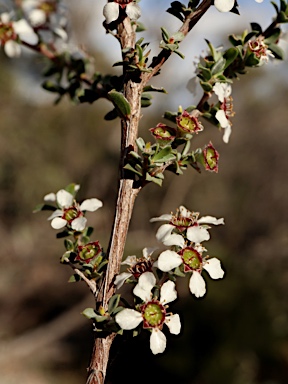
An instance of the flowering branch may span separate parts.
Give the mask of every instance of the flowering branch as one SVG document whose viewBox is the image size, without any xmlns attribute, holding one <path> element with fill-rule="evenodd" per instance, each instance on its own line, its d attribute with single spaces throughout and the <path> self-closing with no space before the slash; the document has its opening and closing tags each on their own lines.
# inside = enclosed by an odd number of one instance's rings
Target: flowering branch
<svg viewBox="0 0 288 384">
<path fill-rule="evenodd" d="M 43 203 L 35 209 L 53 211 L 49 218 L 53 229 L 61 230 L 56 237 L 64 239 L 65 252 L 61 258 L 61 262 L 70 266 L 74 272 L 69 281 L 84 280 L 95 298 L 95 308 L 86 308 L 82 313 L 93 321 L 95 341 L 88 370 L 87 384 L 104 384 L 111 346 L 116 335 L 131 330 L 137 335 L 142 329 L 150 331 L 150 348 L 153 354 L 162 353 L 166 347 L 166 338 L 163 328 L 167 327 L 171 334 L 178 335 L 181 329 L 180 315 L 168 312 L 168 305 L 177 298 L 177 279 L 189 275 L 189 290 L 196 299 L 206 294 L 205 272 L 214 280 L 223 279 L 224 271 L 218 258 L 206 255 L 207 249 L 203 244 L 209 240 L 211 226 L 224 225 L 224 219 L 210 216 L 199 217 L 199 213 L 180 206 L 176 213 L 166 214 L 150 220 L 166 222 L 157 229 L 156 237 L 167 249 L 155 255 L 155 249 L 143 248 L 143 257 L 129 256 L 122 263 L 127 235 L 135 201 L 142 188 L 152 181 L 161 187 L 166 170 L 181 176 L 189 166 L 201 173 L 201 167 L 208 171 L 218 173 L 219 154 L 211 141 L 202 148 L 191 149 L 194 137 L 205 130 L 202 120 L 207 120 L 224 131 L 223 140 L 228 144 L 232 129 L 233 105 L 231 96 L 233 79 L 246 72 L 246 67 L 259 67 L 272 58 L 282 59 L 282 52 L 277 44 L 281 33 L 280 24 L 288 21 L 288 1 L 280 0 L 280 7 L 275 6 L 277 17 L 264 32 L 258 23 L 251 23 L 251 32 L 246 31 L 240 36 L 230 35 L 231 47 L 223 51 L 215 48 L 211 42 L 207 41 L 209 50 L 197 65 L 197 79 L 204 92 L 197 106 L 179 107 L 177 112 L 166 111 L 163 116 L 174 125 L 172 127 L 160 122 L 150 130 L 154 143 L 146 142 L 137 135 L 143 107 L 149 106 L 150 91 L 166 92 L 163 88 L 157 88 L 147 84 L 160 70 L 173 52 L 183 58 L 179 48 L 182 41 L 212 5 L 222 12 L 239 12 L 237 2 L 230 0 L 190 0 L 187 6 L 175 0 L 167 11 L 183 22 L 179 30 L 171 35 L 165 28 L 161 27 L 162 37 L 159 54 L 148 63 L 150 51 L 145 51 L 149 44 L 137 39 L 141 10 L 136 0 L 110 0 L 105 6 L 103 12 L 105 18 L 104 27 L 119 40 L 123 60 L 115 64 L 123 67 L 122 75 L 113 78 L 96 73 L 88 75 L 89 58 L 81 52 L 80 58 L 68 49 L 65 25 L 57 15 L 61 14 L 58 1 L 36 0 L 32 2 L 24 0 L 19 6 L 22 19 L 18 20 L 16 14 L 1 13 L 0 18 L 0 41 L 8 57 L 19 56 L 21 44 L 47 57 L 51 63 L 45 74 L 57 79 L 43 83 L 44 88 L 59 95 L 57 102 L 67 93 L 73 101 L 92 103 L 102 97 L 110 101 L 114 109 L 106 115 L 107 119 L 121 118 L 121 136 L 118 187 L 114 218 L 108 247 L 106 253 L 98 240 L 91 240 L 93 228 L 87 226 L 86 211 L 94 212 L 103 206 L 102 202 L 96 198 L 85 199 L 81 204 L 75 199 L 80 185 L 71 184 L 55 193 L 46 194 Z M 128 303 L 117 291 L 125 283 L 133 285 L 133 303 Z M 42 37 L 42 31 L 50 31 L 48 42 Z M 121 264 L 129 266 L 125 272 L 120 273 Z M 62 48 L 56 49 L 60 37 Z M 209 101 L 216 94 L 216 102 Z"/>
</svg>

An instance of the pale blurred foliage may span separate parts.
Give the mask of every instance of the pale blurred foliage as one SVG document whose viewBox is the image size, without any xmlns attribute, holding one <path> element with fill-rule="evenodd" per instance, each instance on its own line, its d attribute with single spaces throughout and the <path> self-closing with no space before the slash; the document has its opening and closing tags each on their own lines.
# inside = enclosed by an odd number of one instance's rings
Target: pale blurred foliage
<svg viewBox="0 0 288 384">
<path fill-rule="evenodd" d="M 195 148 L 211 140 L 220 153 L 220 169 L 217 175 L 203 172 L 198 174 L 190 168 L 183 177 L 167 174 L 163 188 L 152 185 L 145 187 L 137 201 L 128 238 L 126 255 L 136 253 L 140 256 L 142 247 L 157 245 L 155 238 L 156 224 L 149 224 L 150 217 L 173 211 L 181 204 L 204 215 L 209 214 L 225 218 L 226 226 L 212 229 L 212 239 L 207 245 L 210 254 L 220 258 L 227 273 L 223 281 L 208 281 L 208 293 L 204 300 L 196 300 L 188 293 L 187 278 L 179 281 L 179 299 L 175 311 L 179 311 L 183 320 L 184 330 L 181 336 L 169 338 L 167 353 L 159 357 L 152 357 L 144 334 L 138 339 L 128 340 L 122 345 L 120 336 L 115 349 L 119 348 L 109 383 L 125 382 L 127 365 L 131 379 L 141 383 L 176 382 L 188 384 L 287 384 L 288 370 L 288 263 L 287 259 L 288 237 L 287 125 L 287 63 L 278 66 L 253 70 L 234 85 L 233 94 L 236 114 L 233 120 L 233 131 L 230 144 L 225 145 L 217 129 L 206 124 L 205 132 L 195 139 Z M 29 72 L 20 70 L 24 64 L 8 60 L 2 54 L 0 77 L 0 235 L 1 242 L 0 299 L 1 306 L 0 353 L 1 384 L 33 384 L 84 383 L 93 336 L 90 322 L 79 314 L 84 308 L 94 303 L 83 284 L 66 284 L 72 271 L 58 263 L 64 250 L 63 241 L 55 239 L 55 232 L 46 220 L 47 212 L 32 214 L 33 208 L 47 192 L 56 191 L 71 182 L 81 183 L 79 198 L 96 197 L 104 201 L 104 207 L 88 217 L 89 223 L 95 227 L 95 236 L 106 248 L 113 217 L 113 204 L 115 199 L 120 135 L 119 121 L 105 122 L 102 117 L 109 109 L 109 104 L 103 101 L 90 105 L 72 105 L 67 99 L 55 107 L 50 101 L 44 104 L 35 102 L 35 80 L 31 89 L 27 86 L 24 92 L 18 92 L 22 80 Z M 147 109 L 141 123 L 140 135 L 149 138 L 148 129 L 163 120 L 161 116 L 166 108 L 164 95 L 155 95 L 155 101 L 160 107 L 151 114 Z M 32 74 L 38 73 L 43 59 L 27 57 L 27 64 Z M 98 70 L 106 71 L 109 67 L 103 54 L 94 51 Z M 185 105 L 193 104 L 192 95 Z M 37 75 L 36 82 L 41 82 Z"/>
</svg>

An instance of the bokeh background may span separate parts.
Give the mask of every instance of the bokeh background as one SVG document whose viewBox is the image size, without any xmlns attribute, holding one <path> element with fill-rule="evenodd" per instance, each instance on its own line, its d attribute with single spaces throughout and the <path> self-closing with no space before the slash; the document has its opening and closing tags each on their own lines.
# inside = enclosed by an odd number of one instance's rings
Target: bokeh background
<svg viewBox="0 0 288 384">
<path fill-rule="evenodd" d="M 251 71 L 233 84 L 234 108 L 233 131 L 229 145 L 223 144 L 222 135 L 215 127 L 205 124 L 205 131 L 195 138 L 195 149 L 211 140 L 220 153 L 219 174 L 197 173 L 190 168 L 183 178 L 167 174 L 163 187 L 148 185 L 138 196 L 127 242 L 125 255 L 138 254 L 146 246 L 158 246 L 154 235 L 158 225 L 149 223 L 150 218 L 175 210 L 181 204 L 204 215 L 224 217 L 226 225 L 211 229 L 212 238 L 207 245 L 210 254 L 220 258 L 226 273 L 224 280 L 214 282 L 207 277 L 208 291 L 204 299 L 195 299 L 188 291 L 188 279 L 182 279 L 178 285 L 180 299 L 173 306 L 173 311 L 180 313 L 183 329 L 180 335 L 169 337 L 166 352 L 160 356 L 151 356 L 147 332 L 134 339 L 126 335 L 116 338 L 107 383 L 113 384 L 127 381 L 141 383 L 176 382 L 182 384 L 288 384 L 288 237 L 287 125 L 288 77 L 287 62 L 273 62 Z M 83 283 L 67 284 L 72 271 L 58 262 L 64 250 L 62 240 L 55 240 L 56 233 L 50 226 L 45 212 L 33 214 L 33 209 L 46 193 L 57 190 L 72 182 L 81 184 L 79 198 L 96 197 L 104 201 L 104 207 L 96 213 L 88 215 L 89 223 L 95 227 L 95 234 L 105 248 L 108 243 L 115 201 L 120 132 L 119 121 L 106 122 L 102 119 L 110 106 L 105 100 L 92 105 L 73 105 L 68 99 L 55 106 L 52 97 L 41 90 L 43 59 L 26 52 L 20 60 L 11 60 L 0 54 L 0 304 L 0 382 L 4 384 L 36 384 L 85 383 L 93 335 L 91 323 L 80 314 L 84 308 L 93 306 L 93 300 Z M 240 0 L 242 17 L 230 14 L 220 14 L 211 9 L 183 44 L 184 62 L 177 56 L 169 62 L 152 84 L 165 86 L 169 95 L 155 94 L 152 107 L 143 111 L 139 135 L 148 138 L 148 129 L 161 121 L 164 110 L 177 110 L 179 104 L 186 106 L 197 103 L 197 99 L 186 88 L 194 70 L 193 62 L 205 47 L 204 38 L 209 38 L 214 45 L 227 44 L 227 33 L 240 32 L 254 20 L 267 27 L 274 9 L 269 3 L 261 4 Z M 101 25 L 103 21 L 102 10 L 106 1 L 66 0 L 71 22 L 72 39 L 94 56 L 96 69 L 111 74 L 111 64 L 120 58 L 119 48 L 111 36 L 106 36 Z M 164 11 L 169 5 L 169 1 L 143 0 L 143 21 L 150 29 L 142 34 L 151 42 L 151 49 L 157 51 L 160 24 L 171 30 L 180 24 Z M 288 51 L 284 40 L 282 47 Z"/>
</svg>

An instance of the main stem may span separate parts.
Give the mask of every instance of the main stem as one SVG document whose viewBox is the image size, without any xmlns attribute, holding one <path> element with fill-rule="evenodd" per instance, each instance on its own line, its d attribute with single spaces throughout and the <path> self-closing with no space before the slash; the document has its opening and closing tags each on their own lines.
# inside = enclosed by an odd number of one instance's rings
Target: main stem
<svg viewBox="0 0 288 384">
<path fill-rule="evenodd" d="M 113 282 L 115 275 L 119 273 L 129 226 L 135 201 L 135 200 L 141 188 L 133 188 L 133 180 L 125 178 L 124 170 L 123 168 L 127 152 L 135 148 L 135 142 L 137 138 L 141 109 L 141 95 L 144 85 L 140 82 L 136 83 L 127 77 L 124 87 L 123 93 L 130 105 L 131 109 L 131 113 L 128 119 L 122 119 L 121 124 L 121 130 L 122 134 L 121 141 L 121 148 L 119 169 L 118 194 L 115 209 L 114 221 L 108 251 L 108 258 L 109 262 L 107 268 L 103 286 L 96 299 L 96 306 L 100 305 L 107 310 L 109 300 L 115 292 L 115 288 Z M 110 348 L 116 335 L 110 333 L 108 336 L 100 337 L 96 335 L 88 373 L 87 384 L 103 384 L 105 380 Z M 118 30 L 118 34 L 122 49 L 135 46 L 135 27 L 131 26 L 130 18 L 126 17 L 119 25 Z"/>
<path fill-rule="evenodd" d="M 150 66 L 151 72 L 143 73 L 139 79 L 133 81 L 124 70 L 124 88 L 123 93 L 130 105 L 131 109 L 131 115 L 126 119 L 122 119 L 121 124 L 121 149 L 119 171 L 118 195 L 115 210 L 114 222 L 107 254 L 109 261 L 104 279 L 104 283 L 99 293 L 96 298 L 96 306 L 102 306 L 106 311 L 109 300 L 115 292 L 115 288 L 113 282 L 115 276 L 119 273 L 129 226 L 135 201 L 135 200 L 141 188 L 133 188 L 133 181 L 125 177 L 123 166 L 124 166 L 127 153 L 131 150 L 136 150 L 135 142 L 137 138 L 141 109 L 141 95 L 145 84 L 158 72 L 160 68 L 170 56 L 171 52 L 166 50 L 162 50 Z M 88 372 L 87 384 L 104 384 L 109 358 L 109 352 L 116 334 L 110 334 L 102 337 L 95 337 L 94 345 Z M 130 18 L 126 17 L 118 25 L 117 35 L 123 52 L 135 48 L 136 35 L 135 30 L 137 25 L 131 25 Z M 211 5 L 211 0 L 203 0 L 197 9 L 186 18 L 180 30 L 185 36 L 201 18 Z M 125 53 L 123 58 L 125 61 Z"/>
</svg>

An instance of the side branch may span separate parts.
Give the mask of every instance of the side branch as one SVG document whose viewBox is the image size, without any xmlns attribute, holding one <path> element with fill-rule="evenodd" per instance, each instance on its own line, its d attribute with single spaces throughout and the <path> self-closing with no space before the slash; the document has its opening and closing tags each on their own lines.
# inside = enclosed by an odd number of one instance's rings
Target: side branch
<svg viewBox="0 0 288 384">
<path fill-rule="evenodd" d="M 178 31 L 182 33 L 185 37 L 192 29 L 201 18 L 204 15 L 211 5 L 211 0 L 204 0 L 195 11 L 187 16 L 185 20 L 182 25 Z M 142 76 L 142 80 L 145 84 L 159 71 L 162 66 L 170 56 L 172 52 L 166 49 L 162 49 L 158 56 L 154 57 L 149 69 L 153 70 L 150 72 L 143 72 Z"/>
</svg>

